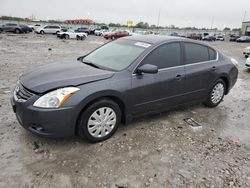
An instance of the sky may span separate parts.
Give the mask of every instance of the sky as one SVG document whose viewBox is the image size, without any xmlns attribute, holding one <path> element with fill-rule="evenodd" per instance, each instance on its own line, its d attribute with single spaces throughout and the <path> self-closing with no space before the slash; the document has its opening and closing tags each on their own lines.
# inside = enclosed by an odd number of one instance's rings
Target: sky
<svg viewBox="0 0 250 188">
<path fill-rule="evenodd" d="M 206 27 L 207 28 L 215 27 L 221 29 L 226 27 L 235 28 L 240 28 L 244 17 L 245 17 L 245 21 L 250 21 L 250 0 L 239 0 L 233 2 L 229 0 L 149 0 L 72 0 L 0 0 L 0 16 L 7 15 L 7 16 L 28 17 L 34 16 L 38 19 L 60 19 L 58 20 L 88 18 L 97 22 L 126 24 L 128 20 L 132 20 L 134 24 L 138 23 L 140 21 L 147 22 L 151 25 L 153 24 L 158 25 L 158 17 L 159 17 L 159 26 L 167 26 L 174 25 L 180 27 L 187 27 L 194 26 L 200 28 Z"/>
</svg>

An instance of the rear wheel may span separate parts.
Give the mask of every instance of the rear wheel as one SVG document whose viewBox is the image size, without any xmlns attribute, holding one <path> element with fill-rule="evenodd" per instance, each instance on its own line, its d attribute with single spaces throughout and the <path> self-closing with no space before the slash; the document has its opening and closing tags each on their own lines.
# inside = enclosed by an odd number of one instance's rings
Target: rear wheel
<svg viewBox="0 0 250 188">
<path fill-rule="evenodd" d="M 18 34 L 22 32 L 18 29 L 15 29 L 15 33 Z"/>
<path fill-rule="evenodd" d="M 121 121 L 121 111 L 118 104 L 111 100 L 107 99 L 102 99 L 92 104 L 82 113 L 78 126 L 78 131 L 79 135 L 84 137 L 88 139 L 89 141 L 94 142 L 99 142 L 107 139 L 113 135 L 116 131 L 118 128 L 119 124 Z"/>
<path fill-rule="evenodd" d="M 214 85 L 210 91 L 207 101 L 205 103 L 206 106 L 210 107 L 214 107 L 218 106 L 223 99 L 226 91 L 226 86 L 225 82 L 221 79 L 219 79 Z"/>
</svg>

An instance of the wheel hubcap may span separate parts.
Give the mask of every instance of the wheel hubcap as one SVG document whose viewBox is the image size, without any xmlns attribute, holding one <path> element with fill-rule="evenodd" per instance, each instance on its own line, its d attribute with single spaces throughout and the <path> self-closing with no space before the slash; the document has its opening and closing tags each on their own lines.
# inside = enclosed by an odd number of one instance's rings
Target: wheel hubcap
<svg viewBox="0 0 250 188">
<path fill-rule="evenodd" d="M 116 124 L 116 120 L 117 120 L 114 110 L 108 107 L 103 107 L 98 109 L 97 109 L 90 117 L 87 125 L 88 131 L 93 137 L 100 138 L 105 136 L 111 133 L 114 128 Z"/>
<path fill-rule="evenodd" d="M 222 98 L 224 94 L 224 85 L 222 83 L 218 83 L 218 85 L 217 83 L 213 89 L 211 97 L 212 102 L 215 104 L 219 102 L 220 102 L 220 101 Z"/>
</svg>

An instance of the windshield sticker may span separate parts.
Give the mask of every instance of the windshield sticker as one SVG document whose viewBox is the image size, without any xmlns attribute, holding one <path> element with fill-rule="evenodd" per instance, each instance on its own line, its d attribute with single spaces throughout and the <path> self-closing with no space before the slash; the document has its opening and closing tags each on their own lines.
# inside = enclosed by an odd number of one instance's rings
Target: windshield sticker
<svg viewBox="0 0 250 188">
<path fill-rule="evenodd" d="M 140 42 L 136 42 L 135 45 L 138 46 L 146 48 L 150 47 L 151 45 L 147 43 Z"/>
</svg>

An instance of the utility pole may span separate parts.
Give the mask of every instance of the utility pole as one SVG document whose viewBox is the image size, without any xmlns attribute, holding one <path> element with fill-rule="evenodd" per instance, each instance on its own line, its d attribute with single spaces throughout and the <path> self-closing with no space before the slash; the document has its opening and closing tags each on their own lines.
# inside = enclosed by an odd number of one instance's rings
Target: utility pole
<svg viewBox="0 0 250 188">
<path fill-rule="evenodd" d="M 243 21 L 241 22 L 244 22 L 247 14 L 247 11 L 244 12 Z"/>
<path fill-rule="evenodd" d="M 159 28 L 160 16 L 160 8 L 159 11 L 158 15 L 157 26 L 159 30 Z"/>
<path fill-rule="evenodd" d="M 214 17 L 212 17 L 211 27 L 211 31 L 212 30 L 214 22 Z"/>
</svg>

